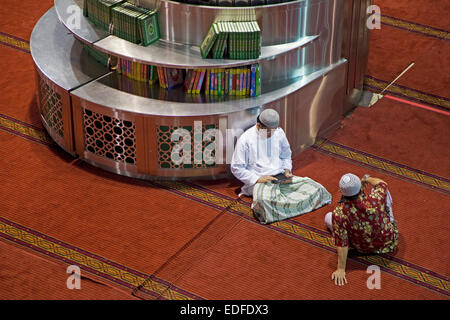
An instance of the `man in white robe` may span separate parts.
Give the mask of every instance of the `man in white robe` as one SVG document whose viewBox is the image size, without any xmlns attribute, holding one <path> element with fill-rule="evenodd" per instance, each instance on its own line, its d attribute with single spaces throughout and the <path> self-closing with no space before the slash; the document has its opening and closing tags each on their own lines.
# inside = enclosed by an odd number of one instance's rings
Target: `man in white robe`
<svg viewBox="0 0 450 320">
<path fill-rule="evenodd" d="M 309 178 L 293 176 L 291 172 L 292 168 L 291 151 L 289 143 L 283 129 L 279 128 L 279 115 L 274 109 L 266 109 L 259 116 L 256 124 L 241 135 L 236 144 L 231 164 L 231 170 L 234 176 L 244 183 L 239 196 L 244 195 L 253 196 L 252 208 L 257 219 L 264 224 L 286 219 L 311 211 L 331 202 L 331 195 L 323 186 Z M 290 179 L 286 184 L 276 183 L 278 179 L 273 176 L 281 173 Z"/>
<path fill-rule="evenodd" d="M 291 176 L 292 165 L 290 145 L 283 129 L 278 127 L 279 123 L 279 113 L 272 109 L 266 109 L 259 116 L 255 125 L 244 132 L 237 141 L 231 163 L 231 171 L 235 177 L 245 184 L 241 189 L 241 194 L 252 196 L 254 187 L 256 183 L 263 183 L 277 180 L 273 176 L 283 172 L 286 176 Z"/>
</svg>

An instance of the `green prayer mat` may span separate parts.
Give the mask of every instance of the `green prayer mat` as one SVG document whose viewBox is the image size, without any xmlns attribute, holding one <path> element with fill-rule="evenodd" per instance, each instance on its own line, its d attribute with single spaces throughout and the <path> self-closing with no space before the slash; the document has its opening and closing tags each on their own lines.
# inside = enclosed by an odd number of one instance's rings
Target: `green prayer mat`
<svg viewBox="0 0 450 320">
<path fill-rule="evenodd" d="M 330 204 L 332 199 L 331 195 L 322 185 L 307 177 L 301 177 L 293 176 L 292 183 L 286 184 L 262 183 L 257 183 L 254 188 L 253 193 L 253 201 L 252 208 L 256 217 L 261 223 L 266 224 L 291 218 L 312 211 L 325 205 Z"/>
</svg>

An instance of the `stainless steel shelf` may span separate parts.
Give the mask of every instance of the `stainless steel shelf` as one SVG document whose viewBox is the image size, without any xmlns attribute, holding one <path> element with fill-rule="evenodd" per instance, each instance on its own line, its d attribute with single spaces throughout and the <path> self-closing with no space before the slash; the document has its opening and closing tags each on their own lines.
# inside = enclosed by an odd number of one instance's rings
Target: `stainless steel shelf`
<svg viewBox="0 0 450 320">
<path fill-rule="evenodd" d="M 319 37 L 318 35 L 306 36 L 301 38 L 296 41 L 278 45 L 264 46 L 261 49 L 261 55 L 258 59 L 244 60 L 214 59 L 203 59 L 200 54 L 200 48 L 196 46 L 172 43 L 161 40 L 154 44 L 147 47 L 135 44 L 112 35 L 108 35 L 89 23 L 87 17 L 81 16 L 80 28 L 76 27 L 72 22 L 70 15 L 66 12 L 71 12 L 68 8 L 78 8 L 82 11 L 82 0 L 55 0 L 55 7 L 60 20 L 66 27 L 71 32 L 79 39 L 91 45 L 95 48 L 106 53 L 142 63 L 166 67 L 191 69 L 198 68 L 212 68 L 237 67 L 274 59 L 289 52 L 300 49 L 310 44 Z"/>
<path fill-rule="evenodd" d="M 257 97 L 250 97 L 242 99 L 230 99 L 217 103 L 204 101 L 200 103 L 194 102 L 183 102 L 171 101 L 164 99 L 155 99 L 136 95 L 125 92 L 110 86 L 110 84 L 101 78 L 85 85 L 71 92 L 71 94 L 91 103 L 108 107 L 116 111 L 124 111 L 142 115 L 165 116 L 173 117 L 184 116 L 206 116 L 232 113 L 259 107 L 269 104 L 293 93 L 318 79 L 325 76 L 330 72 L 345 64 L 347 60 L 343 59 L 337 63 L 302 77 L 281 88 L 265 93 Z"/>
<path fill-rule="evenodd" d="M 110 34 L 106 31 L 96 27 L 92 24 L 89 21 L 82 13 L 83 11 L 83 0 L 55 0 L 54 2 L 57 15 L 62 24 L 77 38 L 82 41 L 88 44 L 91 44 L 108 36 Z M 75 24 L 79 22 L 79 25 Z"/>
<path fill-rule="evenodd" d="M 54 8 L 52 8 L 41 18 L 35 26 L 31 35 L 30 44 L 30 51 L 35 64 L 44 75 L 50 80 L 65 90 L 69 91 L 92 80 L 104 75 L 109 72 L 107 68 L 98 63 L 87 54 L 82 45 L 70 34 L 66 30 L 59 22 Z"/>
<path fill-rule="evenodd" d="M 274 59 L 278 56 L 303 47 L 309 44 L 313 41 L 319 37 L 315 36 L 306 37 L 296 42 L 278 45 L 262 47 L 261 51 L 261 55 L 258 59 L 244 60 L 212 59 L 202 59 L 200 52 L 200 48 L 195 46 L 180 45 L 168 43 L 161 41 L 147 47 L 141 46 L 111 35 L 106 38 L 94 43 L 94 47 L 106 53 L 142 63 L 167 67 L 174 68 L 194 69 L 201 68 L 225 68 L 235 67 L 257 63 L 261 61 Z"/>
</svg>

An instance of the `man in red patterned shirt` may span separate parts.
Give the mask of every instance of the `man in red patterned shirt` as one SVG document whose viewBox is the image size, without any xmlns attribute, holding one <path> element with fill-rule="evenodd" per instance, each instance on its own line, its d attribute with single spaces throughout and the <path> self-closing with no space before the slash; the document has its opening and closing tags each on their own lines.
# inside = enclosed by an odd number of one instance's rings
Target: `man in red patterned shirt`
<svg viewBox="0 0 450 320">
<path fill-rule="evenodd" d="M 362 181 L 354 174 L 349 173 L 342 176 L 339 185 L 343 197 L 333 212 L 329 212 L 325 218 L 325 222 L 328 228 L 332 231 L 338 255 L 338 263 L 337 270 L 333 272 L 332 277 L 336 285 L 343 285 L 347 283 L 345 271 L 348 249 L 350 247 L 355 249 L 359 252 L 366 253 L 385 253 L 395 251 L 398 244 L 398 230 L 392 214 L 392 200 L 386 184 L 383 180 L 365 175 Z M 371 193 L 366 197 L 363 190 L 368 183 L 372 186 Z"/>
</svg>

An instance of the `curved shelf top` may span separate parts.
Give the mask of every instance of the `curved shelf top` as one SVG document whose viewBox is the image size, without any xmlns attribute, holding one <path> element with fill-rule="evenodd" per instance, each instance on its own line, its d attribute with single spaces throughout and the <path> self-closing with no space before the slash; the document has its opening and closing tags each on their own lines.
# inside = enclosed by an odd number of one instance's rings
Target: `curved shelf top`
<svg viewBox="0 0 450 320">
<path fill-rule="evenodd" d="M 298 4 L 303 3 L 309 0 L 295 0 L 272 4 L 265 5 L 249 6 L 212 6 L 196 4 L 182 3 L 182 2 L 167 0 L 138 0 L 139 3 L 145 7 L 151 8 L 157 6 L 157 2 L 163 2 L 170 3 L 174 5 L 179 5 L 188 7 L 203 8 L 213 10 L 248 10 L 262 8 L 269 8 L 281 6 L 288 6 L 294 4 Z"/>
<path fill-rule="evenodd" d="M 72 35 L 67 33 L 66 29 L 59 23 L 57 15 L 53 7 L 42 16 L 33 29 L 30 40 L 30 49 L 32 57 L 36 65 L 43 74 L 50 80 L 65 90 L 70 90 L 106 74 L 108 70 L 87 55 L 83 49 L 83 45 L 76 40 Z"/>
<path fill-rule="evenodd" d="M 278 45 L 262 47 L 261 51 L 261 55 L 258 59 L 242 60 L 218 59 L 202 59 L 199 47 L 183 45 L 172 44 L 161 41 L 147 47 L 141 46 L 111 35 L 106 38 L 94 43 L 94 47 L 104 52 L 124 58 L 142 63 L 174 68 L 194 69 L 211 68 L 225 68 L 235 67 L 252 64 L 265 60 L 270 60 L 274 59 L 278 56 L 307 45 L 316 39 L 319 36 L 314 36 L 306 37 L 296 42 Z"/>
<path fill-rule="evenodd" d="M 158 116 L 205 116 L 231 113 L 258 107 L 265 105 L 280 99 L 294 92 L 327 74 L 337 68 L 345 65 L 346 60 L 342 59 L 337 63 L 302 77 L 296 81 L 289 84 L 279 89 L 265 93 L 260 96 L 236 100 L 230 100 L 217 103 L 188 103 L 167 101 L 138 96 L 110 87 L 101 82 L 101 79 L 89 83 L 71 92 L 75 96 L 92 103 L 119 111 Z"/>
<path fill-rule="evenodd" d="M 303 37 L 297 41 L 283 44 L 261 47 L 261 55 L 258 59 L 244 60 L 216 59 L 202 59 L 199 47 L 181 44 L 177 44 L 166 42 L 161 40 L 147 47 L 141 46 L 107 33 L 92 25 L 87 18 L 81 15 L 79 27 L 72 22 L 71 13 L 74 10 L 82 10 L 83 0 L 55 0 L 55 5 L 56 11 L 60 20 L 66 27 L 71 32 L 79 39 L 91 45 L 95 48 L 106 53 L 142 63 L 174 68 L 196 69 L 209 68 L 235 67 L 252 64 L 265 60 L 271 60 L 279 56 L 308 45 L 319 37 L 318 35 Z"/>
</svg>

